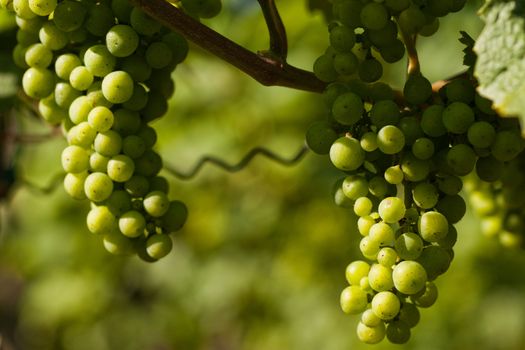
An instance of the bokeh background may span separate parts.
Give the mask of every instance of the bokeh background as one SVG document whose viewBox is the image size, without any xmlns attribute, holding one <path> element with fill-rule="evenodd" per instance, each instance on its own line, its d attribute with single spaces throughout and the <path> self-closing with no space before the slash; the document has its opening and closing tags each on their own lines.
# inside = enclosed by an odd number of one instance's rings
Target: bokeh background
<svg viewBox="0 0 525 350">
<path fill-rule="evenodd" d="M 294 167 L 283 167 L 259 156 L 242 171 L 232 175 L 209 164 L 189 182 L 171 177 L 171 195 L 186 202 L 191 212 L 186 227 L 174 236 L 174 250 L 168 257 L 151 265 L 134 258 L 115 257 L 106 253 L 99 238 L 88 232 L 84 222 L 89 203 L 73 201 L 65 194 L 60 181 L 50 193 L 43 194 L 32 187 L 47 187 L 60 171 L 59 155 L 65 143 L 59 136 L 44 142 L 19 144 L 14 156 L 19 184 L 10 197 L 1 203 L 0 280 L 0 349 L 43 350 L 193 350 L 336 350 L 373 348 L 358 342 L 355 332 L 358 316 L 345 316 L 339 308 L 339 293 L 345 286 L 344 269 L 351 260 L 360 259 L 355 219 L 350 210 L 334 206 L 331 186 L 342 175 L 332 167 L 327 157 L 309 154 Z M 233 163 L 257 145 L 291 158 L 302 146 L 307 125 L 326 114 L 319 96 L 277 87 L 266 88 L 194 46 L 186 62 L 175 71 L 177 89 L 167 116 L 154 124 L 160 134 L 158 148 L 167 164 L 183 171 L 189 170 L 202 155 L 211 154 Z M 395 346 L 384 341 L 374 349 L 431 349 L 525 350 L 525 253 L 506 250 L 481 235 L 477 220 L 470 213 L 460 222 L 456 257 L 449 272 L 437 279 L 440 296 L 435 306 L 424 311 L 408 345 Z M 442 20 L 442 29 L 436 37 L 419 41 L 423 72 L 432 80 L 445 78 L 463 69 L 459 29 L 476 38 L 483 25 L 475 13 L 481 2 L 471 0 L 465 10 Z M 327 29 L 320 12 L 310 13 L 303 0 L 277 2 L 288 31 L 291 63 L 308 70 L 327 44 Z M 252 50 L 266 49 L 268 40 L 264 23 L 255 0 L 227 0 L 222 13 L 208 25 Z M 49 128 L 27 115 L 18 114 L 18 133 L 25 134 L 47 133 Z M 402 84 L 404 63 L 388 67 L 384 79 L 398 87 Z"/>
</svg>

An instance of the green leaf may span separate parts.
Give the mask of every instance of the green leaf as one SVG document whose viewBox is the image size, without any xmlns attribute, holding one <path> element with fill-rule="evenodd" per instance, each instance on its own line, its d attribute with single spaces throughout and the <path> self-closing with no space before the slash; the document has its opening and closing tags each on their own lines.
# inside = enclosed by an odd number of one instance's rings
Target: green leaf
<svg viewBox="0 0 525 350">
<path fill-rule="evenodd" d="M 502 117 L 519 117 L 524 131 L 525 124 L 525 3 L 521 0 L 517 1 L 501 0 L 493 0 L 488 2 L 480 12 L 486 24 L 475 45 L 474 50 L 478 57 L 474 73 L 479 82 L 479 93 L 495 102 L 493 106 Z"/>
</svg>

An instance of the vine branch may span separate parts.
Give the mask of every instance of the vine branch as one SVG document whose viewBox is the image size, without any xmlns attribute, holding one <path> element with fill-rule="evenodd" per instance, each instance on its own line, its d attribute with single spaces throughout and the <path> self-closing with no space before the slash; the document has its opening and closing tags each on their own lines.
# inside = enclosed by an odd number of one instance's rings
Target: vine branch
<svg viewBox="0 0 525 350">
<path fill-rule="evenodd" d="M 187 172 L 183 172 L 168 165 L 164 165 L 164 169 L 171 174 L 176 177 L 183 180 L 189 180 L 195 177 L 200 171 L 206 163 L 210 163 L 231 173 L 237 172 L 245 168 L 251 161 L 254 157 L 260 154 L 282 165 L 289 166 L 294 164 L 301 160 L 308 151 L 308 147 L 304 144 L 297 153 L 291 158 L 286 158 L 271 151 L 265 148 L 259 147 L 254 148 L 247 153 L 238 163 L 230 164 L 219 158 L 212 156 L 202 156 L 192 169 Z"/>
<path fill-rule="evenodd" d="M 258 0 L 259 4 L 261 8 L 269 31 L 270 41 L 270 54 L 271 54 L 285 61 L 287 56 L 288 51 L 288 47 L 286 33 L 284 25 L 281 18 L 279 14 L 274 0 Z"/>
<path fill-rule="evenodd" d="M 289 65 L 285 60 L 254 53 L 248 50 L 199 22 L 165 0 L 130 0 L 131 3 L 167 27 L 181 34 L 188 40 L 238 68 L 265 86 L 280 86 L 319 93 L 323 91 L 326 84 L 315 77 L 314 73 Z M 277 23 L 275 17 L 271 17 L 272 23 Z M 271 39 L 278 43 L 279 40 Z M 273 2 L 269 0 L 267 4 Z"/>
</svg>

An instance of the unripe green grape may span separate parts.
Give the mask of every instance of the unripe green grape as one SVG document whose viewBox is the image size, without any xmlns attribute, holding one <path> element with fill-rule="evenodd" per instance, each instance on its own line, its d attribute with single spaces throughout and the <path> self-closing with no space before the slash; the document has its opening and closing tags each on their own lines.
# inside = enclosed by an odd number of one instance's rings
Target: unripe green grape
<svg viewBox="0 0 525 350">
<path fill-rule="evenodd" d="M 368 303 L 367 298 L 367 294 L 358 287 L 356 286 L 349 286 L 344 289 L 341 294 L 340 298 L 340 302 L 341 308 L 345 314 L 357 314 L 365 310 Z"/>
<path fill-rule="evenodd" d="M 409 181 L 413 182 L 417 182 L 426 179 L 430 171 L 430 165 L 428 160 L 422 160 L 418 159 L 410 153 L 405 154 L 401 161 L 401 168 L 404 174 L 404 178 Z"/>
<path fill-rule="evenodd" d="M 28 4 L 31 11 L 38 15 L 39 16 L 47 16 L 51 14 L 53 12 L 57 5 L 57 0 L 29 0 Z"/>
<path fill-rule="evenodd" d="M 125 182 L 124 187 L 125 189 L 132 197 L 137 198 L 145 196 L 148 192 L 150 187 L 148 179 L 146 177 L 138 175 L 133 175 L 129 180 Z"/>
<path fill-rule="evenodd" d="M 463 176 L 469 174 L 474 168 L 477 160 L 477 156 L 470 146 L 463 144 L 458 144 L 450 148 L 447 153 L 446 158 L 447 163 L 456 175 Z"/>
<path fill-rule="evenodd" d="M 346 279 L 350 285 L 357 286 L 360 284 L 360 280 L 364 277 L 367 276 L 370 270 L 370 265 L 364 261 L 358 260 L 350 263 L 347 267 L 345 271 L 345 275 Z"/>
<path fill-rule="evenodd" d="M 412 145 L 412 152 L 416 158 L 424 160 L 429 159 L 433 156 L 435 148 L 434 143 L 429 138 L 423 137 L 419 137 L 421 138 L 416 139 Z"/>
<path fill-rule="evenodd" d="M 509 161 L 515 158 L 523 149 L 525 144 L 524 140 L 520 137 L 518 133 L 511 131 L 504 130 L 499 132 L 495 136 L 494 141 L 491 146 L 491 152 L 495 159 L 505 162 Z"/>
<path fill-rule="evenodd" d="M 147 254 L 151 257 L 155 259 L 160 259 L 166 256 L 172 250 L 173 244 L 171 239 L 169 235 L 165 234 L 155 234 L 148 238 L 146 242 L 146 248 Z"/>
<path fill-rule="evenodd" d="M 404 294 L 410 295 L 415 294 L 424 288 L 427 281 L 427 275 L 425 270 L 422 265 L 415 261 L 410 261 L 406 260 L 408 261 L 403 261 L 394 266 L 392 276 L 393 281 L 395 288 L 399 291 Z"/>
<path fill-rule="evenodd" d="M 97 234 L 106 234 L 116 229 L 116 218 L 106 206 L 94 206 L 90 211 L 87 216 L 87 226 L 90 232 Z"/>
<path fill-rule="evenodd" d="M 73 198 L 78 200 L 82 200 L 86 198 L 86 195 L 84 189 L 84 184 L 86 179 L 88 175 L 87 171 L 79 173 L 69 173 L 65 175 L 64 182 L 64 188 L 66 192 Z"/>
<path fill-rule="evenodd" d="M 443 248 L 448 250 L 449 248 L 451 250 L 453 248 L 457 241 L 457 231 L 453 225 L 449 225 L 449 229 L 448 233 L 444 238 L 439 240 L 436 242 L 439 247 Z"/>
<path fill-rule="evenodd" d="M 357 139 L 348 137 L 341 137 L 336 140 L 332 145 L 329 152 L 331 161 L 334 165 L 337 168 L 344 171 L 349 171 L 354 170 L 358 168 L 363 164 L 365 157 L 365 153 L 362 149 Z"/>
<path fill-rule="evenodd" d="M 495 158 L 491 155 L 485 157 L 481 157 L 477 159 L 476 166 L 476 173 L 481 180 L 488 182 L 494 182 L 500 179 L 502 175 L 503 167 L 503 163 Z"/>
<path fill-rule="evenodd" d="M 136 111 L 141 110 L 146 107 L 147 103 L 148 103 L 149 95 L 143 85 L 139 84 L 134 84 L 133 93 L 129 100 L 123 103 L 123 107 L 129 110 Z"/>
<path fill-rule="evenodd" d="M 389 9 L 395 13 L 398 13 L 406 9 L 410 6 L 410 0 L 385 0 L 385 4 Z"/>
<path fill-rule="evenodd" d="M 163 68 L 167 66 L 171 63 L 172 59 L 172 51 L 166 43 L 162 42 L 153 42 L 148 46 L 146 50 L 145 55 L 146 60 L 151 67 L 155 69 L 159 69 Z"/>
<path fill-rule="evenodd" d="M 448 252 L 444 248 L 437 246 L 431 245 L 424 248 L 421 254 L 418 258 L 417 261 L 423 266 L 426 271 L 427 275 L 429 281 L 433 281 L 440 275 L 446 272 L 450 265 L 452 259 Z"/>
<path fill-rule="evenodd" d="M 150 187 L 150 191 L 160 191 L 165 193 L 169 193 L 169 183 L 167 179 L 165 177 L 161 176 L 155 176 L 149 178 Z"/>
<path fill-rule="evenodd" d="M 71 32 L 81 27 L 84 21 L 86 14 L 86 10 L 82 3 L 70 0 L 64 0 L 66 1 L 59 2 L 53 13 L 53 20 L 56 26 L 61 30 L 67 32 Z"/>
<path fill-rule="evenodd" d="M 49 70 L 42 68 L 37 68 L 31 67 L 24 72 L 22 80 L 22 86 L 26 94 L 30 97 L 37 99 L 41 99 L 46 97 L 52 93 L 54 88 L 54 79 L 53 75 Z"/>
<path fill-rule="evenodd" d="M 31 67 L 40 68 L 47 68 L 50 64 L 52 60 L 53 56 L 52 52 L 46 47 L 40 43 L 36 43 L 38 44 L 33 44 L 26 49 L 25 54 L 25 60 L 27 64 Z"/>
<path fill-rule="evenodd" d="M 110 102 L 116 104 L 126 102 L 132 96 L 133 92 L 133 81 L 129 74 L 123 71 L 113 71 L 104 77 L 102 81 L 102 91 L 105 98 Z"/>
<path fill-rule="evenodd" d="M 377 326 L 372 327 L 368 326 L 361 322 L 358 323 L 357 329 L 357 333 L 358 339 L 364 343 L 369 344 L 376 344 L 380 342 L 384 339 L 386 333 L 385 326 L 384 322 L 381 321 Z"/>
<path fill-rule="evenodd" d="M 380 202 L 378 211 L 380 216 L 385 222 L 390 223 L 396 223 L 404 217 L 406 210 L 405 205 L 401 199 L 396 197 L 387 197 Z"/>
<path fill-rule="evenodd" d="M 62 108 L 68 109 L 74 100 L 82 94 L 77 90 L 72 87 L 69 83 L 64 82 L 60 82 L 55 85 L 54 95 L 55 101 L 58 106 Z"/>
<path fill-rule="evenodd" d="M 400 129 L 392 125 L 388 125 L 383 127 L 378 131 L 377 138 L 378 146 L 381 151 L 386 154 L 395 154 L 401 151 L 405 145 L 405 137 L 403 133 Z"/>
<path fill-rule="evenodd" d="M 383 74 L 383 68 L 380 62 L 374 58 L 368 58 L 361 62 L 358 68 L 358 74 L 360 79 L 364 82 L 370 83 L 379 80 Z"/>
<path fill-rule="evenodd" d="M 410 328 L 404 321 L 396 320 L 387 324 L 386 331 L 386 336 L 389 341 L 394 344 L 403 344 L 407 343 L 411 335 Z"/>
<path fill-rule="evenodd" d="M 330 31 L 330 44 L 336 51 L 341 52 L 347 53 L 351 51 L 355 44 L 356 38 L 355 34 L 353 30 L 346 26 L 334 26 Z"/>
<path fill-rule="evenodd" d="M 475 100 L 474 99 L 475 94 L 475 90 L 474 86 L 472 82 L 466 79 L 454 79 L 444 87 L 446 96 L 449 102 L 462 102 L 468 104 Z"/>
<path fill-rule="evenodd" d="M 67 53 L 61 55 L 56 59 L 54 67 L 55 67 L 55 71 L 58 77 L 64 80 L 69 80 L 70 75 L 72 70 L 82 64 L 80 60 L 77 55 L 71 53 Z"/>
<path fill-rule="evenodd" d="M 103 106 L 97 106 L 90 111 L 88 115 L 88 123 L 95 131 L 99 132 L 103 132 L 107 131 L 111 128 L 113 124 L 114 118 L 113 112 L 108 108 Z"/>
<path fill-rule="evenodd" d="M 381 56 L 385 62 L 389 63 L 393 63 L 397 62 L 403 58 L 405 54 L 405 46 L 401 40 L 396 39 L 391 42 L 391 44 L 387 46 L 381 47 L 380 52 Z"/>
<path fill-rule="evenodd" d="M 112 157 L 109 161 L 107 167 L 107 174 L 113 181 L 118 182 L 125 182 L 129 180 L 134 173 L 135 167 L 133 160 L 129 156 L 119 154 Z"/>
<path fill-rule="evenodd" d="M 370 117 L 373 124 L 379 128 L 384 127 L 388 125 L 393 125 L 398 123 L 400 116 L 400 112 L 399 108 L 395 102 L 391 100 L 383 100 L 375 103 L 370 111 Z"/>
<path fill-rule="evenodd" d="M 103 201 L 109 197 L 113 191 L 113 183 L 111 179 L 104 173 L 99 172 L 95 172 L 88 175 L 85 181 L 84 186 L 85 193 L 88 199 L 94 202 L 99 202 Z"/>
<path fill-rule="evenodd" d="M 392 279 L 392 268 L 379 264 L 373 264 L 370 269 L 368 276 L 369 282 L 372 289 L 379 292 L 386 291 L 392 289 L 394 285 Z"/>
<path fill-rule="evenodd" d="M 354 211 L 357 216 L 365 216 L 369 215 L 372 209 L 373 204 L 371 200 L 367 197 L 360 197 L 359 199 L 358 197 L 354 204 Z"/>
<path fill-rule="evenodd" d="M 359 64 L 358 58 L 351 52 L 346 53 L 339 53 L 334 56 L 333 61 L 333 65 L 336 72 L 340 75 L 350 75 L 356 72 L 358 68 Z"/>
<path fill-rule="evenodd" d="M 447 195 L 440 199 L 435 208 L 446 217 L 449 223 L 457 223 L 462 219 L 466 212 L 466 203 L 460 195 L 456 194 L 456 195 L 449 196 Z"/>
<path fill-rule="evenodd" d="M 87 121 L 88 116 L 93 107 L 88 99 L 84 94 L 74 99 L 69 107 L 68 113 L 70 119 L 73 123 L 78 124 L 84 121 Z"/>
<path fill-rule="evenodd" d="M 57 125 L 68 117 L 67 111 L 56 104 L 55 97 L 53 93 L 47 97 L 39 101 L 38 106 L 38 110 L 43 119 L 50 124 Z"/>
<path fill-rule="evenodd" d="M 144 198 L 143 204 L 145 209 L 148 214 L 154 217 L 161 217 L 166 213 L 169 208 L 170 203 L 168 198 L 166 194 L 160 191 L 154 191 L 147 194 Z"/>
<path fill-rule="evenodd" d="M 147 36 L 150 36 L 160 31 L 161 28 L 161 24 L 136 7 L 134 7 L 130 15 L 130 23 L 134 30 L 139 34 Z"/>
<path fill-rule="evenodd" d="M 435 242 L 443 238 L 447 235 L 449 226 L 447 218 L 442 214 L 438 212 L 434 211 L 430 211 L 423 214 L 418 221 L 418 229 L 419 233 L 423 239 L 429 242 Z"/>
<path fill-rule="evenodd" d="M 114 26 L 107 32 L 105 40 L 107 49 L 113 56 L 118 57 L 125 57 L 129 56 L 134 53 L 137 48 L 139 44 L 139 37 L 134 29 L 130 26 L 122 24 L 119 24 Z"/>
<path fill-rule="evenodd" d="M 396 23 L 394 21 L 388 20 L 384 27 L 376 30 L 367 30 L 366 33 L 367 36 L 374 46 L 382 48 L 388 46 L 392 45 L 392 44 L 397 38 L 398 31 Z"/>
<path fill-rule="evenodd" d="M 72 145 L 65 148 L 62 153 L 61 158 L 62 166 L 64 170 L 69 173 L 79 173 L 83 172 L 87 170 L 89 165 L 89 153 L 83 147 Z"/>
<path fill-rule="evenodd" d="M 407 116 L 402 118 L 401 118 L 397 126 L 401 130 L 405 137 L 405 143 L 408 145 L 412 145 L 415 141 L 415 140 L 424 136 L 423 132 L 420 125 L 420 121 L 414 116 Z"/>
<path fill-rule="evenodd" d="M 407 232 L 400 235 L 396 240 L 394 246 L 397 253 L 401 259 L 406 260 L 413 260 L 417 259 L 420 255 L 423 249 L 423 243 L 419 235 L 411 232 Z"/>
<path fill-rule="evenodd" d="M 148 100 L 145 107 L 141 110 L 141 114 L 143 117 L 143 121 L 148 123 L 154 120 L 163 116 L 168 111 L 168 107 L 167 98 L 163 94 L 158 91 L 154 90 L 149 90 Z"/>
<path fill-rule="evenodd" d="M 393 248 L 387 247 L 383 247 L 385 248 L 381 248 L 377 256 L 378 263 L 382 265 L 387 267 L 391 267 L 396 263 L 398 256 L 396 252 Z"/>
<path fill-rule="evenodd" d="M 436 206 L 439 198 L 439 194 L 435 186 L 431 184 L 426 182 L 422 182 L 417 184 L 412 190 L 412 197 L 417 206 L 423 209 L 430 209 Z"/>
<path fill-rule="evenodd" d="M 383 177 L 379 176 L 375 176 L 370 179 L 370 180 L 368 184 L 369 192 L 376 197 L 380 199 L 382 199 L 393 192 L 395 193 L 395 191 L 391 191 L 392 187 Z"/>
<path fill-rule="evenodd" d="M 96 36 L 100 37 L 105 35 L 108 31 L 115 23 L 115 19 L 112 11 L 110 7 L 105 3 L 101 2 L 90 6 L 84 25 L 88 32 Z"/>
<path fill-rule="evenodd" d="M 361 26 L 360 13 L 363 5 L 360 1 L 356 0 L 351 0 L 342 2 L 334 4 L 334 9 L 333 11 L 335 16 L 338 17 L 343 24 L 351 28 L 355 28 Z"/>
<path fill-rule="evenodd" d="M 354 201 L 346 196 L 343 191 L 342 186 L 342 185 L 344 178 L 341 178 L 335 182 L 332 188 L 332 195 L 334 199 L 334 203 L 338 206 L 345 208 L 352 208 L 354 203 Z"/>
<path fill-rule="evenodd" d="M 339 96 L 334 102 L 332 109 L 332 113 L 336 121 L 344 125 L 352 125 L 356 123 L 361 117 L 364 111 L 363 102 L 359 96 L 351 92 L 349 92 Z"/>
<path fill-rule="evenodd" d="M 353 200 L 357 200 L 358 198 L 366 196 L 368 193 L 368 183 L 363 176 L 355 175 L 350 175 L 345 178 L 342 184 L 342 188 L 344 195 Z"/>
<path fill-rule="evenodd" d="M 374 2 L 370 2 L 363 7 L 360 13 L 361 22 L 363 26 L 369 29 L 373 29 L 377 30 L 382 28 L 386 26 L 389 19 L 389 15 L 386 9 L 382 4 Z"/>
<path fill-rule="evenodd" d="M 437 299 L 438 295 L 438 291 L 437 288 L 433 282 L 427 282 L 423 291 L 413 296 L 410 296 L 411 299 L 417 307 L 427 308 L 433 305 Z"/>
<path fill-rule="evenodd" d="M 432 36 L 438 31 L 440 26 L 440 22 L 438 18 L 434 18 L 431 22 L 427 23 L 420 29 L 418 34 L 422 36 L 428 37 Z"/>
<path fill-rule="evenodd" d="M 474 121 L 475 117 L 471 107 L 466 104 L 462 102 L 454 102 L 446 107 L 443 112 L 442 116 L 444 125 L 447 130 L 452 133 L 457 134 L 462 134 L 467 132 L 467 131 Z"/>
<path fill-rule="evenodd" d="M 449 10 L 451 12 L 457 12 L 461 10 L 465 5 L 467 1 L 468 0 L 453 0 L 452 3 L 452 5 Z"/>
<path fill-rule="evenodd" d="M 156 144 L 157 138 L 157 134 L 154 128 L 146 124 L 143 124 L 143 125 L 139 131 L 138 130 L 137 136 L 141 137 L 144 141 L 146 148 L 150 148 L 154 146 Z"/>
<path fill-rule="evenodd" d="M 467 132 L 467 136 L 470 143 L 475 147 L 481 148 L 490 147 L 495 139 L 496 133 L 495 129 L 490 123 L 483 121 L 479 121 L 472 124 L 469 128 Z"/>
<path fill-rule="evenodd" d="M 110 253 L 116 255 L 129 255 L 135 253 L 135 249 L 132 241 L 125 236 L 121 234 L 118 230 L 114 230 L 110 232 L 103 235 L 103 244 L 105 249 Z"/>
<path fill-rule="evenodd" d="M 416 5 L 412 4 L 412 5 L 401 12 L 398 18 L 398 25 L 400 26 L 401 30 L 408 34 L 416 34 L 420 30 L 421 30 L 426 23 L 426 18 L 422 11 Z"/>
<path fill-rule="evenodd" d="M 333 129 L 329 123 L 325 121 L 319 121 L 312 124 L 308 129 L 306 133 L 306 142 L 309 148 L 314 152 L 318 154 L 327 154 L 330 152 L 330 148 L 333 143 L 337 138 L 337 133 Z"/>
<path fill-rule="evenodd" d="M 357 224 L 359 233 L 363 236 L 367 236 L 369 233 L 370 228 L 375 224 L 375 220 L 370 216 L 364 216 L 359 218 Z"/>
<path fill-rule="evenodd" d="M 315 60 L 313 67 L 313 71 L 317 78 L 325 82 L 331 82 L 337 79 L 338 75 L 337 71 L 335 69 L 333 61 L 334 59 L 333 55 L 328 54 L 324 54 L 319 57 Z"/>
<path fill-rule="evenodd" d="M 188 215 L 188 211 L 186 206 L 183 202 L 175 200 L 170 202 L 169 210 L 161 217 L 161 226 L 165 233 L 169 233 L 177 231 L 182 228 L 187 219 Z"/>
<path fill-rule="evenodd" d="M 82 122 L 79 124 L 74 126 L 68 131 L 67 138 L 69 145 L 76 145 L 81 147 L 85 149 L 90 149 L 92 145 L 96 135 L 96 131 L 91 128 L 87 122 Z"/>
<path fill-rule="evenodd" d="M 142 156 L 135 159 L 136 173 L 140 175 L 149 176 L 153 176 L 157 175 L 162 168 L 162 159 L 157 153 L 150 149 L 145 151 Z"/>
<path fill-rule="evenodd" d="M 384 175 L 385 179 L 388 183 L 396 185 L 401 183 L 403 181 L 404 175 L 399 165 L 395 165 L 390 167 L 386 169 Z"/>
<path fill-rule="evenodd" d="M 132 78 L 135 82 L 144 82 L 150 77 L 152 69 L 146 61 L 142 54 L 135 53 L 135 54 L 126 57 L 122 59 L 121 68 L 122 70 L 127 72 Z"/>
<path fill-rule="evenodd" d="M 115 190 L 106 200 L 100 203 L 108 207 L 115 216 L 119 217 L 132 209 L 132 205 L 131 198 L 130 194 L 123 190 Z"/>
<path fill-rule="evenodd" d="M 423 112 L 420 124 L 422 129 L 424 133 L 432 137 L 439 137 L 445 135 L 447 131 L 443 123 L 442 118 L 442 114 L 445 108 L 441 105 L 432 105 Z"/>
<path fill-rule="evenodd" d="M 90 72 L 92 74 L 97 77 L 103 77 L 113 71 L 116 64 L 116 58 L 110 53 L 105 45 L 98 44 L 90 47 L 84 54 L 84 62 L 86 67 Z"/>
<path fill-rule="evenodd" d="M 372 302 L 372 310 L 377 316 L 383 320 L 390 320 L 394 318 L 399 312 L 400 308 L 400 303 L 399 299 L 396 295 L 389 291 L 383 291 L 378 293 L 373 297 Z"/>
<path fill-rule="evenodd" d="M 134 135 L 129 135 L 131 136 L 127 136 L 123 139 L 122 148 L 122 152 L 126 155 L 134 159 L 139 157 L 145 152 L 146 148 L 145 144 L 142 138 L 138 136 Z"/>
<path fill-rule="evenodd" d="M 394 98 L 394 93 L 392 88 L 388 84 L 381 82 L 375 82 L 375 83 L 368 85 L 368 93 L 370 98 L 375 101 L 389 100 L 393 100 Z"/>
<path fill-rule="evenodd" d="M 113 112 L 114 116 L 114 120 L 112 128 L 115 131 L 124 136 L 135 134 L 139 129 L 141 125 L 140 113 L 122 108 Z"/>
<path fill-rule="evenodd" d="M 367 309 L 362 313 L 361 318 L 361 323 L 369 327 L 375 327 L 379 325 L 383 322 L 382 321 L 379 317 L 377 317 L 371 309 Z"/>
<path fill-rule="evenodd" d="M 107 170 L 107 165 L 109 161 L 110 158 L 102 155 L 96 152 L 94 152 L 90 155 L 89 162 L 89 166 L 91 171 L 94 172 L 106 172 Z"/>
<path fill-rule="evenodd" d="M 138 237 L 144 234 L 144 231 L 146 227 L 146 222 L 144 216 L 139 212 L 135 210 L 130 210 L 122 215 L 119 219 L 118 223 L 119 229 L 122 233 L 124 235 L 131 238 Z"/>
<path fill-rule="evenodd" d="M 80 91 L 86 90 L 90 87 L 94 80 L 93 74 L 84 66 L 79 66 L 74 68 L 71 72 L 69 80 L 72 87 Z"/>
<path fill-rule="evenodd" d="M 423 103 L 431 97 L 432 93 L 432 87 L 430 82 L 424 77 L 420 75 L 410 75 L 405 84 L 403 90 L 403 94 L 407 102 L 414 105 L 418 105 Z"/>
<path fill-rule="evenodd" d="M 26 19 L 30 19 L 35 17 L 37 15 L 30 8 L 28 0 L 13 0 L 13 9 L 18 17 L 20 17 Z"/>
<path fill-rule="evenodd" d="M 383 222 L 379 222 L 372 225 L 369 230 L 368 237 L 375 242 L 376 242 L 379 247 L 390 246 L 394 246 L 395 234 L 391 226 Z"/>
<path fill-rule="evenodd" d="M 122 140 L 120 135 L 116 132 L 112 130 L 109 130 L 104 132 L 99 132 L 95 138 L 94 145 L 94 150 L 99 153 L 103 155 L 108 157 L 112 157 L 120 153 L 122 146 Z"/>
<path fill-rule="evenodd" d="M 380 249 L 379 242 L 371 239 L 370 238 L 369 236 L 366 236 L 361 239 L 359 247 L 361 252 L 366 258 L 370 258 L 370 260 L 375 260 L 376 257 Z"/>
<path fill-rule="evenodd" d="M 377 134 L 374 132 L 369 131 L 365 133 L 361 136 L 360 143 L 361 148 L 367 152 L 371 152 L 375 151 L 378 147 L 377 140 Z"/>
<path fill-rule="evenodd" d="M 189 47 L 188 43 L 184 37 L 178 33 L 172 31 L 162 36 L 161 40 L 169 46 L 172 52 L 172 65 L 178 64 L 184 61 L 187 56 L 189 51 Z"/>
<path fill-rule="evenodd" d="M 451 175 L 446 175 L 446 176 L 439 178 L 438 179 L 438 187 L 440 191 L 448 195 L 454 195 L 460 192 L 463 186 L 463 182 L 462 181 L 459 177 Z"/>
</svg>

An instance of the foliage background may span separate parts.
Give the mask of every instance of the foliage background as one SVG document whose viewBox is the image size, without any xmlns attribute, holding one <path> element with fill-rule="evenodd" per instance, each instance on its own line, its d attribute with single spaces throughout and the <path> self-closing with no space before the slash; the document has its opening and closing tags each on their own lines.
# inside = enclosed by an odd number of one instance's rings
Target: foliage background
<svg viewBox="0 0 525 350">
<path fill-rule="evenodd" d="M 349 210 L 334 206 L 330 189 L 341 174 L 330 165 L 328 158 L 309 154 L 297 165 L 288 169 L 258 157 L 243 171 L 232 175 L 208 165 L 191 181 L 172 180 L 172 195 L 186 202 L 190 210 L 189 222 L 175 238 L 174 252 L 154 265 L 106 254 L 99 239 L 88 232 L 83 221 L 89 204 L 69 199 L 59 184 L 51 194 L 43 195 L 22 184 L 2 206 L 2 235 L 0 243 L 0 327 L 3 349 L 81 350 L 88 349 L 165 350 L 172 349 L 320 350 L 367 349 L 355 337 L 356 316 L 346 316 L 339 310 L 339 293 L 345 287 L 344 270 L 349 261 L 359 258 L 355 218 Z M 253 147 L 263 145 L 283 155 L 292 156 L 301 147 L 307 125 L 326 113 L 319 96 L 281 88 L 264 88 L 219 60 L 193 46 L 189 58 L 175 73 L 177 88 L 167 116 L 155 124 L 159 133 L 159 149 L 166 163 L 182 170 L 190 169 L 202 154 L 211 153 L 234 163 Z M 455 260 L 449 272 L 436 281 L 441 295 L 436 305 L 422 312 L 422 320 L 403 349 L 441 349 L 516 350 L 525 348 L 525 255 L 521 252 L 509 251 L 481 236 L 476 219 L 469 214 L 460 224 Z M 423 72 L 432 80 L 444 78 L 461 70 L 462 56 L 458 30 L 465 30 L 475 38 L 483 25 L 475 13 L 480 4 L 472 0 L 465 10 L 443 20 L 439 36 L 419 41 Z M 307 70 L 327 45 L 326 27 L 319 12 L 311 15 L 302 1 L 282 1 L 277 2 L 289 34 L 290 62 Z M 266 29 L 255 1 L 226 1 L 224 12 L 208 25 L 253 50 L 267 47 Z M 16 156 L 18 176 L 44 187 L 60 171 L 59 154 L 65 142 L 58 137 L 41 144 L 20 144 Z M 19 115 L 19 133 L 46 133 L 46 127 L 26 115 Z M 385 79 L 400 87 L 404 63 L 388 68 Z M 374 349 L 389 349 L 394 347 L 386 342 Z"/>
</svg>

